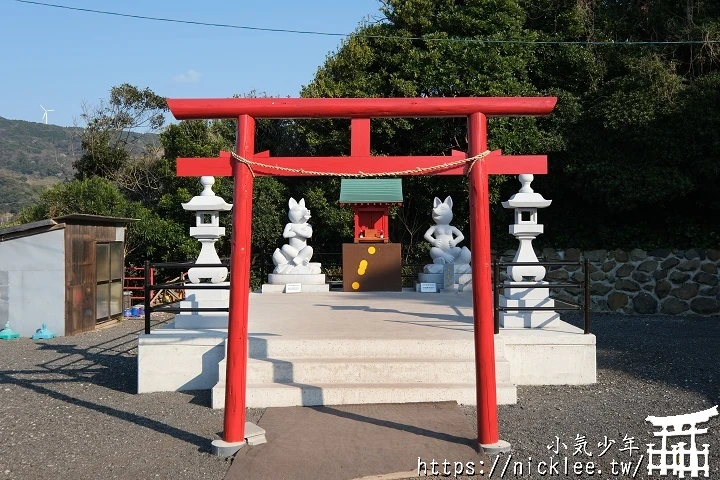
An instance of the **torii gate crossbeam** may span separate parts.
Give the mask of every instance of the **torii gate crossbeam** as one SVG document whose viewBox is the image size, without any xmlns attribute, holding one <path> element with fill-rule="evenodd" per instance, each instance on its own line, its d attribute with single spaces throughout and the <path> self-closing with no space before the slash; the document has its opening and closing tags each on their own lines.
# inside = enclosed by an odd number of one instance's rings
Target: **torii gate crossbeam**
<svg viewBox="0 0 720 480">
<path fill-rule="evenodd" d="M 397 175 L 468 175 L 470 184 L 470 211 L 476 386 L 479 443 L 484 446 L 499 445 L 495 369 L 493 303 L 491 271 L 488 174 L 547 173 L 547 157 L 538 155 L 522 156 L 504 156 L 498 151 L 487 153 L 487 116 L 537 116 L 550 114 L 558 100 L 554 97 L 474 97 L 470 98 L 288 98 L 167 99 L 170 110 L 177 120 L 234 118 L 238 120 L 235 159 L 228 153 L 222 152 L 219 158 L 177 158 L 178 176 L 234 176 L 234 198 L 227 356 L 227 373 L 223 441 L 241 446 L 245 436 L 246 379 L 248 347 L 248 316 L 253 179 L 255 175 L 308 176 L 324 172 L 340 176 L 375 175 L 403 172 Z M 372 157 L 370 150 L 370 119 L 390 117 L 466 117 L 468 121 L 468 152 L 454 152 L 449 156 Z M 255 153 L 255 118 L 351 118 L 351 154 L 347 157 L 271 157 L 268 152 Z"/>
</svg>

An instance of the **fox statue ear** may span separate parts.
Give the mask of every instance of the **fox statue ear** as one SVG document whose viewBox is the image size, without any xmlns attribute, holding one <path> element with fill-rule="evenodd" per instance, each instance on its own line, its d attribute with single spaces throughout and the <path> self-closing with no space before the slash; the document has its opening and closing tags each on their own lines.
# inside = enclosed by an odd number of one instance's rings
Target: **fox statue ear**
<svg viewBox="0 0 720 480">
<path fill-rule="evenodd" d="M 445 199 L 444 203 L 448 205 L 451 209 L 453 206 L 453 202 L 450 196 L 449 196 Z"/>
<path fill-rule="evenodd" d="M 305 208 L 305 203 L 304 198 L 300 200 L 298 204 L 300 207 Z"/>
<path fill-rule="evenodd" d="M 298 204 L 294 198 L 290 198 L 289 203 L 289 207 L 290 209 L 294 209 Z"/>
<path fill-rule="evenodd" d="M 442 202 L 441 201 L 438 197 L 435 197 L 434 200 L 433 204 L 433 208 L 435 208 L 439 206 Z"/>
</svg>

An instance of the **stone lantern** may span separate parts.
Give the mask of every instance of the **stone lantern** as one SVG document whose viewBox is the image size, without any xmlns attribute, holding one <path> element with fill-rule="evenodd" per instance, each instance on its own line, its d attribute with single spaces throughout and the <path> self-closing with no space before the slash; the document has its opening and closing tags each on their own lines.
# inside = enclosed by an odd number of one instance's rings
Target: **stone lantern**
<svg viewBox="0 0 720 480">
<path fill-rule="evenodd" d="M 535 193 L 530 185 L 534 178 L 533 174 L 522 174 L 518 177 L 522 186 L 518 193 L 514 194 L 508 201 L 502 203 L 504 208 L 511 208 L 515 209 L 514 224 L 509 227 L 509 232 L 518 239 L 520 245 L 512 262 L 539 262 L 533 248 L 532 242 L 539 234 L 543 233 L 543 225 L 538 223 L 537 208 L 546 208 L 551 204 L 552 200 L 545 200 L 539 193 Z M 539 266 L 526 266 L 508 267 L 508 276 L 516 282 L 522 282 L 524 277 L 531 277 L 536 281 L 541 281 L 545 275 L 545 267 Z"/>
<path fill-rule="evenodd" d="M 521 184 L 520 190 L 507 201 L 502 203 L 503 207 L 515 209 L 514 222 L 509 228 L 509 232 L 519 240 L 519 247 L 512 262 L 535 263 L 539 262 L 532 245 L 532 241 L 543 232 L 543 225 L 538 223 L 538 209 L 548 207 L 552 201 L 544 199 L 542 195 L 534 192 L 530 185 L 534 178 L 533 174 L 521 174 L 518 178 Z M 500 298 L 500 305 L 507 307 L 554 307 L 554 301 L 549 298 L 549 289 L 544 287 L 538 288 L 530 288 L 516 285 L 534 283 L 538 285 L 545 285 L 544 279 L 546 271 L 545 267 L 538 265 L 514 266 L 508 267 L 509 280 L 505 282 L 505 292 Z M 555 311 L 513 311 L 501 312 L 500 323 L 503 328 L 514 327 L 535 328 L 545 326 L 560 317 Z"/>
<path fill-rule="evenodd" d="M 182 204 L 184 210 L 195 212 L 196 220 L 196 226 L 190 228 L 190 235 L 198 240 L 201 244 L 201 249 L 196 264 L 208 264 L 221 263 L 214 244 L 220 237 L 225 235 L 225 228 L 219 226 L 219 211 L 231 211 L 232 206 L 216 195 L 211 188 L 215 181 L 213 176 L 202 176 L 199 181 L 203 186 L 203 190 L 200 195 L 194 197 L 187 203 Z M 199 283 L 203 280 L 208 280 L 214 284 L 226 281 L 228 271 L 226 267 L 194 267 L 189 269 L 188 274 L 191 283 Z"/>
<path fill-rule="evenodd" d="M 198 240 L 201 244 L 201 250 L 195 264 L 221 264 L 220 259 L 215 248 L 215 242 L 225 234 L 225 228 L 219 226 L 219 212 L 232 210 L 233 205 L 227 203 L 213 192 L 212 187 L 215 181 L 213 176 L 202 176 L 199 181 L 203 186 L 203 190 L 200 195 L 194 197 L 188 202 L 181 205 L 185 210 L 195 212 L 196 226 L 190 228 L 190 235 Z M 228 270 L 225 266 L 211 267 L 191 267 L 188 271 L 189 286 L 204 282 L 217 288 L 197 289 L 188 289 L 186 299 L 180 302 L 180 308 L 229 308 L 229 292 L 227 278 Z M 203 311 L 201 312 L 181 312 L 175 316 L 175 328 L 191 329 L 206 328 L 227 328 L 229 314 L 215 311 Z"/>
</svg>

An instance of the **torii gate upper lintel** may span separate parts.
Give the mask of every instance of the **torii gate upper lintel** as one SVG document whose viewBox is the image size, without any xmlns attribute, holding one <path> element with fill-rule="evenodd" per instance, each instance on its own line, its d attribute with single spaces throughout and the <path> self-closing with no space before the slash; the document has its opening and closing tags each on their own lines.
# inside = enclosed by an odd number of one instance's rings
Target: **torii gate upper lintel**
<svg viewBox="0 0 720 480">
<path fill-rule="evenodd" d="M 234 199 L 230 283 L 226 394 L 223 441 L 241 447 L 245 438 L 246 377 L 248 349 L 248 316 L 253 178 L 257 176 L 315 176 L 323 172 L 337 176 L 424 175 L 468 175 L 470 184 L 471 266 L 472 270 L 478 437 L 482 446 L 499 446 L 495 369 L 493 303 L 491 271 L 488 174 L 547 174 L 547 157 L 543 155 L 503 156 L 500 151 L 487 152 L 487 116 L 536 116 L 551 114 L 558 99 L 554 97 L 455 97 L 451 98 L 277 98 L 167 99 L 170 110 L 177 120 L 234 118 L 238 120 L 235 155 L 223 151 L 218 158 L 177 158 L 177 176 L 234 176 Z M 370 119 L 391 117 L 466 117 L 468 121 L 468 153 L 453 151 L 450 156 L 406 156 L 372 157 L 370 150 Z M 351 118 L 351 140 L 350 157 L 271 157 L 269 152 L 255 153 L 255 118 Z"/>
</svg>

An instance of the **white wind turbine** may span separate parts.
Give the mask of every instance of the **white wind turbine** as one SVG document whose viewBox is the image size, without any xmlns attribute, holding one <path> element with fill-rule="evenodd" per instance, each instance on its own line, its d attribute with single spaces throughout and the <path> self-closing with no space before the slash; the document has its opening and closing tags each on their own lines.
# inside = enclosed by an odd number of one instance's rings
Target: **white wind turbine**
<svg viewBox="0 0 720 480">
<path fill-rule="evenodd" d="M 43 119 L 45 120 L 45 124 L 48 124 L 48 112 L 52 112 L 56 110 L 52 109 L 46 109 L 40 104 L 41 107 L 44 111 Z"/>
</svg>

